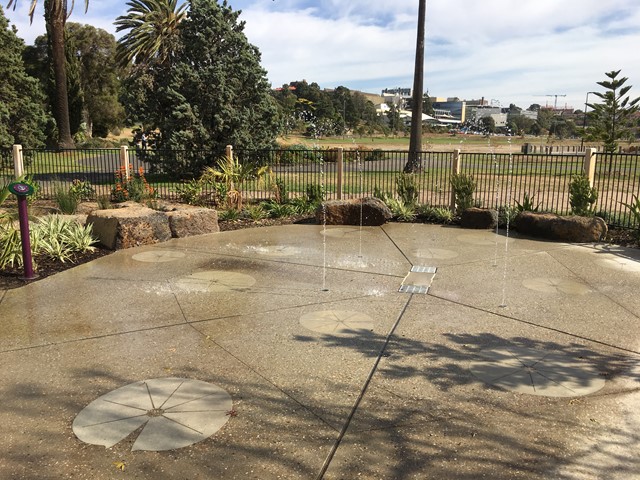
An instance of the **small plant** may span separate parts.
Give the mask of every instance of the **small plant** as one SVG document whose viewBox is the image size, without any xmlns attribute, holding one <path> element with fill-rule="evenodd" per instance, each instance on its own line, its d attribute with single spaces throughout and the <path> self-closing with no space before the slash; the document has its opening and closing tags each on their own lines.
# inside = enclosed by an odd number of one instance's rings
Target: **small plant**
<svg viewBox="0 0 640 480">
<path fill-rule="evenodd" d="M 476 187 L 476 183 L 471 175 L 461 174 L 453 174 L 450 180 L 450 182 L 455 200 L 456 210 L 456 215 L 460 215 L 465 210 L 472 207 L 474 204 L 473 196 Z"/>
<path fill-rule="evenodd" d="M 67 190 L 63 185 L 56 185 L 54 188 L 54 197 L 59 209 L 61 213 L 66 214 L 75 214 L 79 203 L 80 199 L 76 194 L 71 191 L 71 189 Z"/>
<path fill-rule="evenodd" d="M 69 193 L 74 195 L 80 200 L 89 200 L 95 196 L 95 190 L 89 181 L 83 181 L 78 179 L 74 179 L 69 189 Z"/>
<path fill-rule="evenodd" d="M 95 199 L 97 200 L 98 208 L 101 209 L 110 209 L 112 208 L 112 204 L 109 195 L 100 195 Z"/>
<path fill-rule="evenodd" d="M 230 209 L 221 210 L 218 215 L 220 220 L 225 221 L 232 221 L 240 219 L 241 211 L 235 208 L 228 208 Z"/>
<path fill-rule="evenodd" d="M 276 178 L 273 184 L 273 188 L 276 202 L 282 204 L 288 202 L 288 192 L 286 182 L 281 178 Z"/>
<path fill-rule="evenodd" d="M 407 222 L 411 222 L 415 219 L 417 215 L 416 210 L 414 205 L 405 203 L 401 200 L 392 198 L 389 198 L 386 203 L 393 215 L 398 221 Z"/>
<path fill-rule="evenodd" d="M 635 233 L 637 239 L 640 239 L 640 198 L 633 194 L 631 203 L 627 203 L 621 202 L 624 206 L 628 208 L 633 219 L 636 228 Z"/>
<path fill-rule="evenodd" d="M 535 195 L 529 196 L 529 194 L 525 192 L 523 198 L 523 202 L 521 203 L 516 200 L 516 208 L 517 212 L 521 212 L 525 211 L 536 212 L 539 210 L 540 204 L 534 205 L 533 199 Z"/>
<path fill-rule="evenodd" d="M 267 218 L 268 214 L 262 206 L 263 205 L 252 205 L 245 208 L 245 212 L 248 216 L 250 218 L 255 221 L 260 220 Z"/>
<path fill-rule="evenodd" d="M 289 204 L 296 213 L 301 215 L 310 213 L 314 212 L 317 207 L 321 202 L 313 203 L 309 202 L 306 198 L 302 197 L 298 197 L 293 199 L 289 201 Z"/>
<path fill-rule="evenodd" d="M 592 216 L 598 195 L 596 189 L 590 185 L 589 179 L 585 174 L 573 176 L 569 186 L 569 196 L 572 213 L 576 215 Z"/>
<path fill-rule="evenodd" d="M 520 211 L 515 207 L 511 207 L 507 205 L 502 205 L 504 206 L 499 206 L 498 211 L 498 226 L 503 228 L 509 225 L 513 225 L 517 215 Z"/>
<path fill-rule="evenodd" d="M 155 197 L 156 193 L 153 187 L 149 185 L 145 177 L 143 168 L 140 167 L 137 174 L 131 175 L 127 179 L 126 168 L 123 166 L 116 171 L 115 178 L 115 184 L 112 190 L 112 199 L 116 202 L 132 201 L 139 202 Z"/>
<path fill-rule="evenodd" d="M 287 204 L 281 204 L 271 200 L 262 204 L 264 209 L 268 212 L 269 216 L 273 218 L 278 218 L 290 216 L 297 214 L 295 207 L 291 205 Z"/>
<path fill-rule="evenodd" d="M 417 213 L 424 218 L 435 223 L 444 224 L 449 224 L 453 222 L 454 218 L 453 212 L 449 208 L 441 207 L 434 207 L 426 205 L 423 205 L 417 208 Z"/>
<path fill-rule="evenodd" d="M 203 182 L 199 179 L 193 179 L 186 183 L 181 184 L 176 187 L 176 191 L 181 201 L 190 205 L 204 205 L 203 190 Z"/>
<path fill-rule="evenodd" d="M 411 205 L 415 206 L 417 202 L 419 193 L 419 187 L 415 174 L 407 173 L 402 173 L 396 177 L 395 181 L 398 195 L 401 201 L 406 205 Z"/>
<path fill-rule="evenodd" d="M 261 166 L 254 162 L 240 162 L 237 157 L 230 158 L 222 157 L 217 161 L 217 167 L 207 167 L 201 177 L 201 181 L 206 184 L 213 184 L 219 182 L 223 183 L 226 187 L 226 193 L 225 197 L 228 207 L 241 211 L 243 199 L 241 189 L 245 181 L 252 179 L 259 179 L 270 171 L 268 166 Z"/>
<path fill-rule="evenodd" d="M 307 184 L 305 188 L 305 193 L 306 201 L 312 205 L 316 205 L 321 204 L 325 197 L 325 192 L 320 184 Z"/>
</svg>

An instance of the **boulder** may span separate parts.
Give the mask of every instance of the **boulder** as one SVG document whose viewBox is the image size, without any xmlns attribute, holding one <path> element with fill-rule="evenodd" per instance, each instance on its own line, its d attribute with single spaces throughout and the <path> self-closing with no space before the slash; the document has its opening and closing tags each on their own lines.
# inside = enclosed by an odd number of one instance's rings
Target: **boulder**
<svg viewBox="0 0 640 480">
<path fill-rule="evenodd" d="M 475 229 L 495 229 L 498 224 L 498 212 L 493 209 L 474 208 L 476 207 L 466 209 L 462 212 L 460 222 L 461 227 Z"/>
<path fill-rule="evenodd" d="M 392 213 L 382 200 L 371 197 L 352 200 L 334 200 L 325 202 L 316 209 L 316 220 L 318 224 L 322 224 L 326 221 L 326 225 L 356 225 L 371 226 L 377 226 L 382 225 L 392 218 Z"/>
<path fill-rule="evenodd" d="M 217 211 L 213 209 L 193 207 L 177 209 L 172 211 L 166 212 L 172 237 L 177 238 L 181 238 L 196 235 L 219 232 L 218 218 Z"/>
<path fill-rule="evenodd" d="M 561 216 L 550 213 L 520 212 L 516 218 L 514 224 L 514 228 L 520 233 L 537 237 L 568 242 L 584 243 L 601 241 L 606 235 L 608 230 L 606 222 L 601 217 L 567 216 Z"/>
<path fill-rule="evenodd" d="M 165 213 L 157 211 L 133 202 L 127 202 L 118 208 L 94 211 L 87 217 L 87 224 L 93 224 L 93 232 L 103 246 L 111 250 L 128 248 L 136 246 L 153 244 L 169 240 L 172 236 L 168 218 Z"/>
</svg>

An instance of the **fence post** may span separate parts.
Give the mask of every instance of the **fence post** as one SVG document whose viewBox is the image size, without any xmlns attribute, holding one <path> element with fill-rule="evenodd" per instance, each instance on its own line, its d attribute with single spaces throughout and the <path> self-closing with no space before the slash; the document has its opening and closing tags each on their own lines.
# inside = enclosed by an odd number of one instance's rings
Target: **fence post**
<svg viewBox="0 0 640 480">
<path fill-rule="evenodd" d="M 594 148 L 588 148 L 585 150 L 584 163 L 584 172 L 587 176 L 589 181 L 589 185 L 593 188 L 595 177 L 595 170 L 597 158 L 597 150 Z"/>
<path fill-rule="evenodd" d="M 343 165 L 343 148 L 338 146 L 337 151 L 337 199 L 340 200 L 342 199 L 343 185 L 343 172 L 344 174 Z"/>
<path fill-rule="evenodd" d="M 127 145 L 122 145 L 120 151 L 120 157 L 121 169 L 124 171 L 127 182 L 130 178 L 130 167 L 128 149 Z"/>
<path fill-rule="evenodd" d="M 226 147 L 226 151 L 225 155 L 230 166 L 231 165 L 233 164 L 233 146 L 231 145 L 227 145 Z"/>
<path fill-rule="evenodd" d="M 23 158 L 22 145 L 13 145 L 12 153 L 13 157 L 14 165 L 14 174 L 16 179 L 22 177 L 24 173 L 24 163 Z"/>
<path fill-rule="evenodd" d="M 461 149 L 455 149 L 452 156 L 451 169 L 451 175 L 456 175 L 460 173 Z M 456 209 L 455 197 L 455 193 L 451 187 L 451 193 L 450 208 L 454 213 Z"/>
</svg>

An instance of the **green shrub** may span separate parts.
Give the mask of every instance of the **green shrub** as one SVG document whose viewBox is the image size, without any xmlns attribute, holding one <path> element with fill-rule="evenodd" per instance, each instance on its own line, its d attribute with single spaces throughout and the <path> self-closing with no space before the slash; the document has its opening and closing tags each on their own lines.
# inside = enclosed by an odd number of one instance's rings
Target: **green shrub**
<svg viewBox="0 0 640 480">
<path fill-rule="evenodd" d="M 305 195 L 307 202 L 313 205 L 320 204 L 324 199 L 326 193 L 321 184 L 307 184 L 305 188 Z"/>
<path fill-rule="evenodd" d="M 448 224 L 452 223 L 454 219 L 454 215 L 452 211 L 448 208 L 444 207 L 434 207 L 426 205 L 423 205 L 418 207 L 417 211 L 418 215 L 426 219 L 435 223 L 444 224 Z"/>
<path fill-rule="evenodd" d="M 95 190 L 92 185 L 90 181 L 83 181 L 78 179 L 74 179 L 69 189 L 69 193 L 73 194 L 80 200 L 89 200 L 95 196 Z"/>
<path fill-rule="evenodd" d="M 538 212 L 540 204 L 534 205 L 533 199 L 535 195 L 529 196 L 529 194 L 525 192 L 522 204 L 515 200 L 517 212 L 529 211 L 534 212 Z"/>
<path fill-rule="evenodd" d="M 240 213 L 241 213 L 238 209 L 234 208 L 230 208 L 219 211 L 218 216 L 220 220 L 225 221 L 229 221 L 236 220 L 240 218 Z"/>
<path fill-rule="evenodd" d="M 290 216 L 297 214 L 296 209 L 292 205 L 286 204 L 281 204 L 276 202 L 272 200 L 272 201 L 265 202 L 262 204 L 264 209 L 268 212 L 269 216 L 273 218 L 278 218 Z"/>
<path fill-rule="evenodd" d="M 640 239 L 640 198 L 633 194 L 631 203 L 627 203 L 621 202 L 624 206 L 628 208 L 633 220 L 635 227 L 635 232 L 636 238 Z"/>
<path fill-rule="evenodd" d="M 80 200 L 78 196 L 65 188 L 63 185 L 56 185 L 54 188 L 54 198 L 56 202 L 61 213 L 66 214 L 75 214 Z"/>
<path fill-rule="evenodd" d="M 203 184 L 200 180 L 196 179 L 189 180 L 189 182 L 177 185 L 176 191 L 181 201 L 190 205 L 204 205 L 203 190 Z"/>
<path fill-rule="evenodd" d="M 569 186 L 569 194 L 571 209 L 572 213 L 576 215 L 592 216 L 598 195 L 596 189 L 590 185 L 589 179 L 585 174 L 573 176 Z"/>
<path fill-rule="evenodd" d="M 415 206 L 417 202 L 419 193 L 419 187 L 416 179 L 416 175 L 411 173 L 402 173 L 396 177 L 395 181 L 398 195 L 401 201 L 406 205 L 411 205 Z"/>
<path fill-rule="evenodd" d="M 96 241 L 92 234 L 92 225 L 83 226 L 72 220 L 65 219 L 57 215 L 47 215 L 33 222 L 30 232 L 31 247 L 34 260 L 34 265 L 37 269 L 37 258 L 43 256 L 64 262 L 73 259 L 74 255 L 96 249 L 92 246 Z M 19 267 L 23 266 L 22 250 L 19 229 L 12 224 L 0 225 L 0 243 L 2 247 L 0 251 L 0 269 Z"/>
<path fill-rule="evenodd" d="M 471 175 L 461 174 L 453 174 L 450 180 L 450 182 L 454 195 L 456 207 L 456 215 L 460 216 L 462 212 L 467 209 L 473 207 L 474 203 L 473 195 L 476 187 L 476 183 Z"/>
<path fill-rule="evenodd" d="M 255 221 L 263 219 L 268 217 L 268 213 L 265 210 L 262 205 L 250 205 L 245 208 L 245 212 L 248 217 Z"/>
</svg>

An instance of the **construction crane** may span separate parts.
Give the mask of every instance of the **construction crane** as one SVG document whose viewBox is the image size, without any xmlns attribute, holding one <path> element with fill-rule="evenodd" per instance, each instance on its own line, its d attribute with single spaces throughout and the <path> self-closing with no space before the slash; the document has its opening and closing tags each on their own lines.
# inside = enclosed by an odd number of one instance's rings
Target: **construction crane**
<svg viewBox="0 0 640 480">
<path fill-rule="evenodd" d="M 533 95 L 536 96 L 541 96 L 550 97 L 554 97 L 554 110 L 557 110 L 557 101 L 558 97 L 565 97 L 568 95 L 564 94 L 547 94 L 545 95 Z"/>
</svg>

